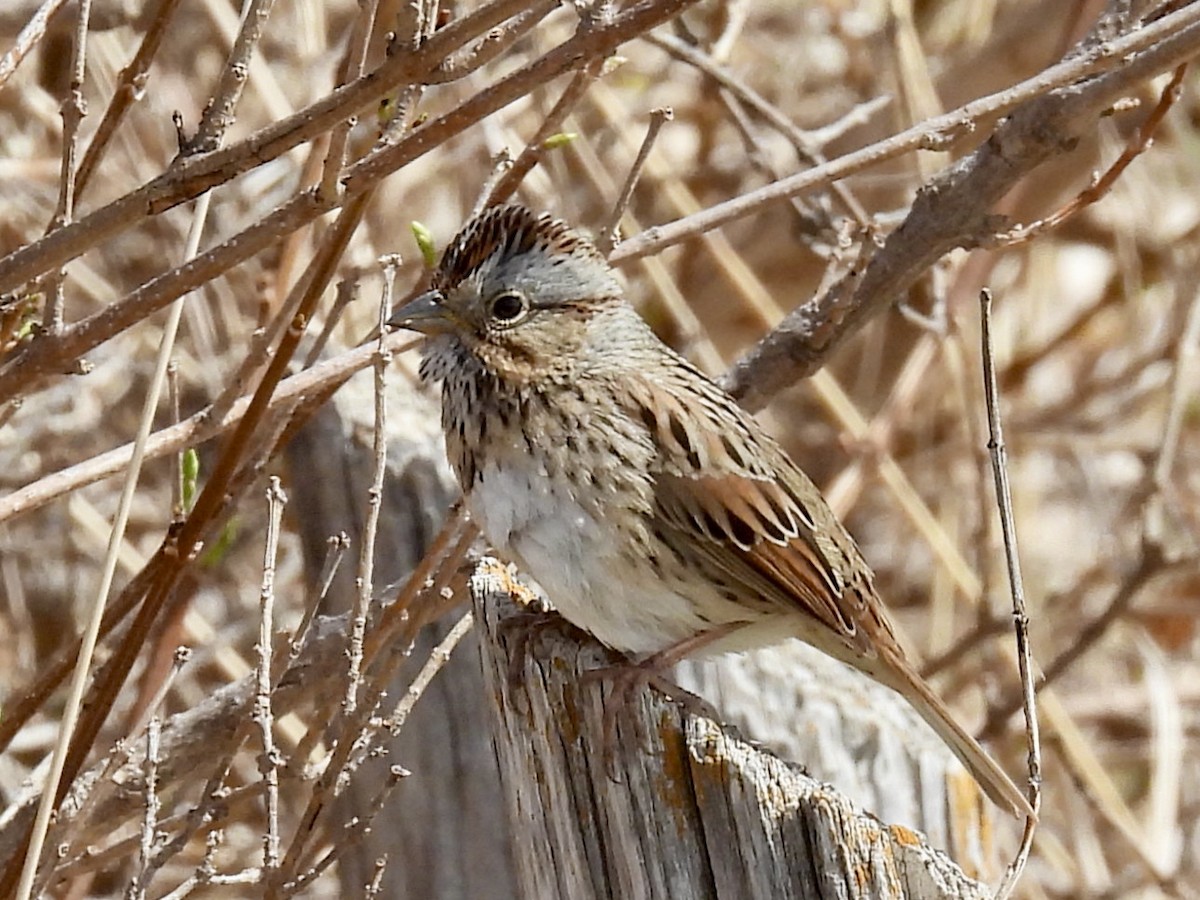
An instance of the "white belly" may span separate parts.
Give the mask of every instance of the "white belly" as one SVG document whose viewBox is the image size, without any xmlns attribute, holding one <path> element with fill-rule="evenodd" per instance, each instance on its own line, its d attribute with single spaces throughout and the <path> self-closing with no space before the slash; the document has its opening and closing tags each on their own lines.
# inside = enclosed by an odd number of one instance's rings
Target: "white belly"
<svg viewBox="0 0 1200 900">
<path fill-rule="evenodd" d="M 571 496 L 569 487 L 524 466 L 500 468 L 489 463 L 471 491 L 467 505 L 488 540 L 539 583 L 556 609 L 570 622 L 593 635 L 603 643 L 622 652 L 653 653 L 719 623 L 736 619 L 737 610 L 708 588 L 692 589 L 689 596 L 659 578 L 652 568 L 617 539 L 611 527 L 602 527 L 593 514 Z"/>
</svg>

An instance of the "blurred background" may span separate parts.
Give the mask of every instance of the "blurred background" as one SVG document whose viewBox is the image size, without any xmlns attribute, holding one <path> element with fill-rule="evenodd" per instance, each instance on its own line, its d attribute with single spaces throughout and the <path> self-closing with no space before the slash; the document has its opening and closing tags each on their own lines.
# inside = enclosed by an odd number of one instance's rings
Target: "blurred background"
<svg viewBox="0 0 1200 900">
<path fill-rule="evenodd" d="M 1015 773 L 1025 762 L 1006 582 L 994 501 L 980 373 L 978 291 L 994 291 L 997 362 L 1034 654 L 1053 681 L 1046 704 L 1044 819 L 1022 897 L 1195 897 L 1200 879 L 1200 636 L 1200 418 L 1197 269 L 1200 264 L 1200 103 L 1191 71 L 1152 140 L 1103 196 L 1056 227 L 1008 247 L 949 253 L 830 358 L 821 373 L 776 394 L 761 418 L 821 487 L 859 540 L 901 629 L 942 693 Z M 365 341 L 378 320 L 385 254 L 399 254 L 394 293 L 400 299 L 428 275 L 411 223 L 421 222 L 440 251 L 497 177 L 498 161 L 540 139 L 538 159 L 514 197 L 598 233 L 608 219 L 656 109 L 670 107 L 620 225 L 625 238 L 865 146 L 1031 77 L 1059 61 L 1110 10 L 1103 2 L 1030 0 L 704 0 L 598 65 L 565 119 L 539 134 L 573 75 L 550 78 L 376 183 L 294 361 L 328 359 Z M 149 311 L 49 374 L 22 381 L 11 364 L 35 342 L 56 339 L 44 313 L 54 283 L 43 280 L 0 297 L 0 384 L 16 386 L 0 402 L 0 693 L 4 714 L 81 631 L 98 584 L 124 465 L 96 480 L 73 469 L 134 438 L 166 314 Z M 190 708 L 254 668 L 270 475 L 288 492 L 274 581 L 276 627 L 294 630 L 309 607 L 332 615 L 352 607 L 358 543 L 318 604 L 329 536 L 363 534 L 371 476 L 372 374 L 362 371 L 278 454 L 246 475 L 200 557 L 186 569 L 101 737 L 102 747 L 126 733 L 164 683 L 176 645 L 194 650 L 159 702 L 165 716 Z M 860 261 L 906 217 L 918 189 L 987 139 L 997 120 L 986 116 L 942 148 L 893 154 L 830 187 L 775 204 L 656 254 L 619 263 L 631 298 L 662 337 L 716 377 L 778 322 Z M 227 0 L 95 2 L 87 40 L 81 156 L 147 31 L 166 22 L 146 78 L 73 204 L 79 220 L 168 170 L 179 149 L 175 115 L 190 136 L 215 90 L 238 29 L 240 6 Z M 266 248 L 226 271 L 215 271 L 187 298 L 176 346 L 173 399 L 160 403 L 155 430 L 251 389 L 269 357 L 253 347 L 330 233 L 335 213 L 287 222 Z M 225 146 L 232 146 L 331 94 L 350 50 L 361 46 L 368 70 L 385 60 L 386 33 L 411 26 L 411 4 L 382 0 L 365 40 L 361 4 L 345 0 L 279 0 L 266 21 Z M 71 88 L 76 5 L 69 2 L 0 89 L 0 257 L 36 242 L 61 207 L 62 99 Z M 436 395 L 416 382 L 413 351 L 390 368 L 388 473 L 374 583 L 401 578 L 422 556 L 456 494 L 441 457 Z M 479 878 L 474 896 L 505 896 L 509 852 L 502 839 L 475 851 L 485 874 L 467 877 L 429 819 L 456 815 L 453 801 L 421 796 L 421 760 L 443 755 L 446 695 L 421 707 L 391 761 L 414 772 L 393 795 L 411 858 L 445 859 L 404 875 L 393 856 L 383 896 L 457 896 L 439 877 Z M 187 202 L 88 241 L 60 279 L 67 332 L 182 262 L 196 210 Z M 1082 139 L 1016 183 L 997 209 L 996 233 L 1052 214 L 1122 155 L 1158 102 L 1169 73 L 1136 86 Z M 350 164 L 370 152 L 395 105 L 405 106 L 401 130 L 440 116 L 572 37 L 580 14 L 568 5 L 550 10 L 465 77 L 363 106 L 345 146 Z M 319 182 L 333 128 L 216 186 L 198 252 L 227 241 Z M 117 563 L 115 590 L 123 589 L 157 550 L 181 506 L 179 447 L 145 462 Z M 56 736 L 61 691 L 37 709 L 0 757 L 0 799 L 14 805 Z M 53 884 L 61 896 L 116 896 L 132 876 L 89 831 Z M 218 868 L 250 867 L 261 849 L 261 810 L 252 802 L 227 811 Z M 306 884 L 307 896 L 344 896 L 371 879 L 375 850 L 349 850 Z M 212 826 L 184 842 L 156 874 L 150 896 L 160 896 L 199 867 Z M 298 729 L 295 785 L 284 775 L 282 815 L 292 823 L 306 800 L 304 766 L 319 755 Z M 10 0 L 0 12 L 0 53 L 14 47 L 36 4 Z M 194 441 L 201 487 L 226 444 L 216 437 Z M 482 3 L 442 2 L 427 34 L 463 19 Z M 253 746 L 235 756 L 227 784 L 246 785 L 256 777 Z M 135 797 L 119 838 L 135 849 L 142 800 Z M 488 755 L 486 743 L 454 759 L 460 773 Z M 182 788 L 161 815 L 194 805 Z"/>
</svg>

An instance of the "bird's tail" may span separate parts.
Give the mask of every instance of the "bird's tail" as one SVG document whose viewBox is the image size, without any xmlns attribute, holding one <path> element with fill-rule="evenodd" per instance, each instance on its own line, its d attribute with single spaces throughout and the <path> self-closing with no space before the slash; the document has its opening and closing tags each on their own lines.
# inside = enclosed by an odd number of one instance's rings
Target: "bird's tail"
<svg viewBox="0 0 1200 900">
<path fill-rule="evenodd" d="M 950 748 L 990 799 L 1000 807 L 1019 817 L 1036 817 L 1028 799 L 1003 770 L 955 719 L 949 710 L 920 676 L 916 674 L 905 661 L 893 661 L 894 688 L 901 693 Z"/>
</svg>

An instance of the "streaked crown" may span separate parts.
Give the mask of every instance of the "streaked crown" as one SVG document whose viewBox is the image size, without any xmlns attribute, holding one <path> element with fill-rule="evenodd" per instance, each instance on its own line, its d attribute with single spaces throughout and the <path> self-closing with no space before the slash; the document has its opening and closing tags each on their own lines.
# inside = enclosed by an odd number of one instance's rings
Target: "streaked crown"
<svg viewBox="0 0 1200 900">
<path fill-rule="evenodd" d="M 430 291 L 396 312 L 390 324 L 431 334 L 426 356 L 468 353 L 495 375 L 525 381 L 542 376 L 563 377 L 584 341 L 590 322 L 598 312 L 623 305 L 621 286 L 611 268 L 590 241 L 551 214 L 536 214 L 522 206 L 513 205 L 488 209 L 467 224 L 448 246 L 432 280 Z M 432 373 L 451 363 L 442 362 L 428 369 Z"/>
<path fill-rule="evenodd" d="M 466 225 L 446 249 L 433 281 L 433 288 L 449 293 L 464 285 L 476 287 L 480 293 L 507 288 L 523 290 L 531 294 L 531 304 L 545 307 L 587 297 L 620 295 L 621 289 L 610 268 L 591 242 L 564 222 L 547 213 L 537 214 L 523 206 L 509 205 L 486 210 Z"/>
</svg>

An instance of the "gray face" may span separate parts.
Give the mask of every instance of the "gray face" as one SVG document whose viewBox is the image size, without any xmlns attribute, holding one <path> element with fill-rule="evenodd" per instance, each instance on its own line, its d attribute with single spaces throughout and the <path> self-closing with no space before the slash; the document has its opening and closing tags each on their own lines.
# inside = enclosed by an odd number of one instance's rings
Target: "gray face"
<svg viewBox="0 0 1200 900">
<path fill-rule="evenodd" d="M 560 222 L 548 216 L 537 216 L 521 207 L 506 207 L 490 211 L 471 223 L 447 249 L 419 319 L 412 316 L 414 304 L 397 312 L 392 323 L 440 336 L 429 345 L 427 354 L 450 353 L 462 359 L 464 352 L 503 381 L 526 383 L 543 378 L 561 380 L 570 377 L 595 315 L 622 302 L 620 285 L 611 269 L 591 245 Z"/>
</svg>

